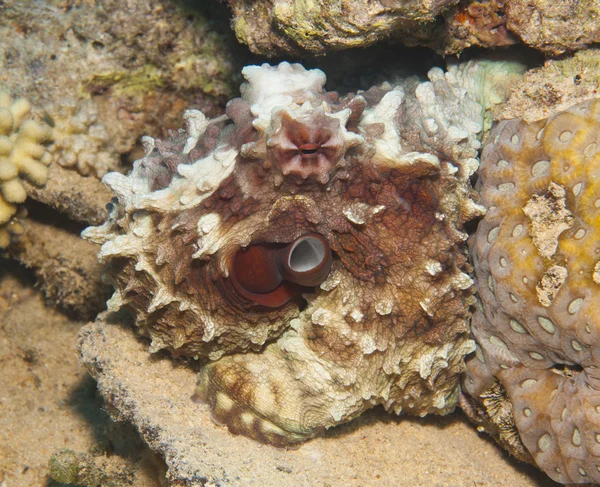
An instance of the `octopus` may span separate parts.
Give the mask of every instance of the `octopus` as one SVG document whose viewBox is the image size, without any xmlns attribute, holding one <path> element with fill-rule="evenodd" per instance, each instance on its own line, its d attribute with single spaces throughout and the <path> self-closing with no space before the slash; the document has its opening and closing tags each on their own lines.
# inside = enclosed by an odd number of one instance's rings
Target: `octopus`
<svg viewBox="0 0 600 487">
<path fill-rule="evenodd" d="M 240 97 L 229 102 L 224 115 L 210 120 L 196 109 L 185 112 L 185 127 L 166 140 L 143 139 L 146 154 L 128 175 L 110 173 L 102 179 L 115 196 L 109 204 L 109 218 L 102 226 L 87 228 L 83 237 L 102 246 L 98 257 L 106 266 L 106 278 L 115 287 L 107 312 L 130 311 L 140 333 L 150 340 L 150 353 L 165 349 L 175 356 L 196 359 L 201 366 L 195 398 L 208 404 L 215 420 L 235 432 L 278 447 L 299 444 L 378 405 L 395 414 L 447 414 L 456 407 L 465 356 L 475 349 L 469 334 L 470 307 L 474 302 L 474 290 L 466 255 L 464 223 L 483 214 L 468 180 L 478 166 L 477 156 L 485 123 L 485 99 L 493 90 L 482 90 L 482 79 L 514 80 L 494 63 L 469 63 L 431 69 L 427 82 L 408 81 L 395 87 L 387 84 L 342 96 L 324 89 L 325 73 L 293 64 L 246 66 Z"/>
</svg>

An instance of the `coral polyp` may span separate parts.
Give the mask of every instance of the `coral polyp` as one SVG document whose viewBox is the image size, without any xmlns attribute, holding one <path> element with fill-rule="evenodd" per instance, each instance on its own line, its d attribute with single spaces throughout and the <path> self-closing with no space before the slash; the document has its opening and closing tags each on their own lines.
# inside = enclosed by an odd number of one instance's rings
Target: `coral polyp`
<svg viewBox="0 0 600 487">
<path fill-rule="evenodd" d="M 84 237 L 102 245 L 99 258 L 107 264 L 107 277 L 117 289 L 108 304 L 110 312 L 126 308 L 134 313 L 139 330 L 151 339 L 151 351 L 166 349 L 177 355 L 195 357 L 203 363 L 196 397 L 208 403 L 215 418 L 237 433 L 280 446 L 301 442 L 378 404 L 393 413 L 446 414 L 454 409 L 458 395 L 458 378 L 464 367 L 464 358 L 475 346 L 468 335 L 469 306 L 475 301 L 465 253 L 463 224 L 484 211 L 473 201 L 470 183 L 485 122 L 485 97 L 491 93 L 480 82 L 494 77 L 498 67 L 489 63 L 452 66 L 448 72 L 432 69 L 429 82 L 394 87 L 387 85 L 343 97 L 324 89 L 324 73 L 284 63 L 244 68 L 241 97 L 228 102 L 225 115 L 210 120 L 196 110 L 185 113 L 186 127 L 166 141 L 145 138 L 146 157 L 136 162 L 130 176 L 111 172 L 103 180 L 115 195 L 106 224 L 85 230 Z M 502 79 L 512 80 L 505 70 Z"/>
</svg>

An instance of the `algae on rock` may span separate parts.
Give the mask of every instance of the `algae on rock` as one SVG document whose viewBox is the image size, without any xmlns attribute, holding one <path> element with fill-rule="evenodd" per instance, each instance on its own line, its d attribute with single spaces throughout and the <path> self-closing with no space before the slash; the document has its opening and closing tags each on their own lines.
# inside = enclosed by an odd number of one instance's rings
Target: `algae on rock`
<svg viewBox="0 0 600 487">
<path fill-rule="evenodd" d="M 596 0 L 565 2 L 518 0 L 471 0 L 460 2 L 456 0 L 418 0 L 407 2 L 395 0 L 383 0 L 365 3 L 359 0 L 344 1 L 340 0 L 228 0 L 234 15 L 233 27 L 239 40 L 248 45 L 253 52 L 270 56 L 285 54 L 302 55 L 307 53 L 320 54 L 343 49 L 367 46 L 381 40 L 390 38 L 405 44 L 430 46 L 442 54 L 456 54 L 471 46 L 500 47 L 521 42 L 545 53 L 555 55 L 577 50 L 600 41 L 600 6 Z"/>
<path fill-rule="evenodd" d="M 0 82 L 17 95 L 29 98 L 36 109 L 35 114 L 44 116 L 54 127 L 55 142 L 51 149 L 55 160 L 64 167 L 73 167 L 81 173 L 100 177 L 110 170 L 123 170 L 122 160 L 136 145 L 140 136 L 146 134 L 165 135 L 168 129 L 176 127 L 184 108 L 191 106 L 210 111 L 234 94 L 235 84 L 231 83 L 233 57 L 225 40 L 209 26 L 208 20 L 196 11 L 187 10 L 177 3 L 158 0 L 135 0 L 124 3 L 113 0 L 102 0 L 94 3 L 63 0 L 47 2 L 9 0 L 1 4 L 0 47 Z"/>
</svg>

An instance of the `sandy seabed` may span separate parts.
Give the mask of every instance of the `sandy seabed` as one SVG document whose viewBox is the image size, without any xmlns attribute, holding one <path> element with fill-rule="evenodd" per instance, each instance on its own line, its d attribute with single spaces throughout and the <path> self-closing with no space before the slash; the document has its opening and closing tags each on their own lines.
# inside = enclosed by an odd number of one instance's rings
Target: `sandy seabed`
<svg viewBox="0 0 600 487">
<path fill-rule="evenodd" d="M 0 456 L 0 487 L 57 487 L 61 485 L 49 478 L 48 461 L 55 452 L 64 448 L 116 458 L 134 472 L 132 483 L 135 487 L 164 486 L 166 467 L 161 458 L 151 452 L 133 428 L 125 422 L 113 422 L 107 413 L 94 381 L 80 363 L 76 344 L 79 330 L 85 323 L 74 320 L 57 310 L 46 306 L 29 273 L 8 261 L 0 259 Z M 417 487 L 468 486 L 547 487 L 558 486 L 534 468 L 511 459 L 489 438 L 481 434 L 459 413 L 445 417 L 411 418 L 394 418 L 379 410 L 372 411 L 353 423 L 330 430 L 324 438 L 311 441 L 296 450 L 280 450 L 230 435 L 226 429 L 211 422 L 206 412 L 201 410 L 193 421 L 204 429 L 203 447 L 205 458 L 197 459 L 200 465 L 206 460 L 206 486 L 303 486 L 318 487 L 354 486 L 369 487 L 413 486 Z M 157 366 L 169 371 L 169 359 L 163 358 Z M 211 446 L 211 441 L 222 443 Z"/>
</svg>

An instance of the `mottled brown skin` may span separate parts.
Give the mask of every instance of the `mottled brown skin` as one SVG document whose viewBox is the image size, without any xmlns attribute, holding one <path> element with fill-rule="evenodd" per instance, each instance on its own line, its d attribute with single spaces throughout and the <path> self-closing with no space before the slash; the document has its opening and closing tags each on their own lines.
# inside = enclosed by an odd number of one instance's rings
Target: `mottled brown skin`
<svg viewBox="0 0 600 487">
<path fill-rule="evenodd" d="M 448 251 L 454 243 L 441 237 L 433 247 L 436 201 L 436 176 L 430 168 L 393 170 L 358 163 L 348 168 L 343 178 L 334 178 L 329 187 L 310 181 L 299 186 L 294 183 L 288 185 L 288 194 L 299 193 L 311 201 L 311 212 L 307 212 L 304 204 L 294 204 L 270 216 L 271 225 L 255 235 L 254 242 L 268 242 L 287 243 L 305 233 L 314 232 L 328 237 L 337 262 L 358 282 L 380 285 L 384 284 L 391 261 L 408 266 L 426 257 L 435 258 L 438 251 Z M 248 162 L 240 165 L 218 190 L 199 207 L 182 213 L 153 216 L 156 227 L 161 230 L 157 237 L 156 255 L 161 261 L 170 263 L 159 268 L 164 282 L 172 282 L 178 291 L 190 295 L 213 313 L 221 315 L 220 319 L 234 319 L 237 313 L 254 313 L 258 322 L 265 311 L 240 298 L 232 287 L 230 280 L 224 277 L 216 267 L 217 257 L 208 262 L 191 259 L 195 249 L 190 244 L 196 237 L 195 225 L 200 215 L 209 212 L 220 214 L 225 228 L 253 214 L 259 214 L 266 219 L 275 202 L 285 194 L 285 189 L 265 192 L 268 176 L 259 162 Z M 143 273 L 135 273 L 135 280 L 129 263 L 113 263 L 113 272 L 123 287 L 139 280 L 140 285 L 126 292 L 138 309 L 146 309 L 152 297 L 152 286 L 144 281 Z M 387 209 L 375 216 L 371 224 L 365 227 L 354 225 L 341 215 L 340 204 L 348 204 L 356 201 L 374 206 L 384 205 Z M 152 320 L 155 333 L 167 333 L 173 322 L 188 322 L 185 312 L 160 310 Z M 408 327 L 408 332 L 420 336 L 440 333 L 422 316 Z M 292 309 L 297 309 L 300 298 L 282 309 L 268 311 L 272 321 L 283 318 Z M 251 196 L 244 198 L 236 181 L 241 179 L 252 182 Z M 456 256 L 448 253 L 444 265 L 462 267 L 464 259 L 452 264 Z M 239 248 L 220 250 L 230 261 Z M 190 355 L 184 346 L 176 350 L 177 354 Z M 416 302 L 412 292 L 404 298 Z M 396 241 L 391 235 L 402 236 Z M 403 208 L 410 205 L 410 212 Z M 178 224 L 175 230 L 168 229 Z"/>
<path fill-rule="evenodd" d="M 108 223 L 90 237 L 105 244 L 101 253 L 117 291 L 108 309 L 125 306 L 134 312 L 138 329 L 152 339 L 151 351 L 166 348 L 175 355 L 195 357 L 203 362 L 196 397 L 208 403 L 215 419 L 228 425 L 230 430 L 278 446 L 297 444 L 378 404 L 395 413 L 444 414 L 453 410 L 457 399 L 457 378 L 464 368 L 463 357 L 473 349 L 468 336 L 468 309 L 473 299 L 463 243 L 462 225 L 474 215 L 466 182 L 456 177 L 458 162 L 440 152 L 437 163 L 430 156 L 407 160 L 391 160 L 376 143 L 388 130 L 382 121 L 361 124 L 363 112 L 381 101 L 386 90 L 363 97 L 352 94 L 344 98 L 315 88 L 291 92 L 292 104 L 261 115 L 250 109 L 254 85 L 264 73 L 256 67 L 246 74 L 250 87 L 226 107 L 230 123 L 209 125 L 188 155 L 183 149 L 190 141 L 182 131 L 166 142 L 156 143 L 129 178 L 112 178 L 117 195 Z M 241 291 L 236 275 L 236 256 L 253 245 L 275 250 L 310 234 L 322 240 L 331 256 L 329 275 L 320 276 L 315 286 L 298 285 L 285 288 L 290 295 L 277 308 Z M 181 203 L 181 197 L 196 196 L 209 178 L 200 164 L 214 165 L 218 174 L 229 153 L 236 158 L 222 167 L 232 169 L 195 204 Z M 141 180 L 151 187 L 150 199 L 135 200 L 140 193 L 129 189 Z M 301 74 L 300 68 L 284 64 L 281 68 L 263 68 L 284 76 Z M 419 136 L 416 123 L 409 135 L 417 151 Z M 188 182 L 190 171 L 200 171 L 203 179 Z M 254 270 L 247 275 L 270 275 Z M 390 116 L 388 124 L 398 123 Z"/>
<path fill-rule="evenodd" d="M 270 226 L 256 236 L 256 241 L 286 242 L 308 232 L 319 233 L 328 239 L 334 254 L 334 267 L 363 304 L 360 309 L 365 317 L 363 323 L 346 316 L 346 324 L 356 335 L 373 337 L 385 350 L 374 361 L 382 360 L 403 342 L 413 340 L 439 346 L 467 330 L 463 321 L 469 293 L 449 296 L 436 307 L 435 317 L 428 317 L 418 303 L 427 292 L 418 288 L 435 286 L 436 282 L 425 282 L 414 264 L 427 258 L 438 259 L 448 271 L 465 265 L 464 254 L 456 252 L 455 244 L 435 217 L 439 187 L 438 174 L 426 167 L 396 170 L 359 163 L 347 166 L 344 178 L 333 178 L 328 190 L 322 185 L 310 183 L 298 187 L 290 184 L 289 192 L 297 192 L 310 201 L 312 212 L 305 212 L 305 205 L 293 205 L 270 216 Z M 296 443 L 317 434 L 332 423 L 327 405 L 308 384 L 292 379 L 310 364 L 295 364 L 277 342 L 260 355 L 239 355 L 222 359 L 203 370 L 199 395 L 209 403 L 217 420 L 228 425 L 231 431 L 280 446 Z M 356 368 L 356 373 L 376 382 L 382 370 L 373 369 L 357 340 L 349 341 L 334 328 L 307 325 L 302 331 L 308 350 L 317 357 L 341 368 Z M 276 399 L 275 408 L 282 407 L 281 402 L 292 396 L 302 414 L 295 420 L 280 418 L 257 405 L 256 380 L 264 381 Z M 341 215 L 340 207 L 353 202 L 366 203 L 373 206 L 383 205 L 387 208 L 365 225 L 355 225 Z M 392 285 L 395 302 L 401 304 L 399 311 L 382 317 L 375 311 L 373 300 L 390 288 L 389 280 L 395 280 L 398 275 L 417 284 L 406 288 Z M 265 179 L 256 163 L 241 165 L 234 176 L 255 183 L 251 194 L 261 194 Z M 255 212 L 266 214 L 285 191 L 280 188 L 279 192 L 265 193 L 260 200 L 248 202 Z M 248 362 L 257 364 L 272 363 L 268 370 L 274 373 L 255 377 Z M 377 402 L 364 400 L 355 406 L 352 418 Z M 234 403 L 228 408 L 217 398 L 223 393 Z M 224 289 L 224 300 L 236 300 L 230 289 Z M 338 383 L 337 388 L 353 390 L 353 385 Z M 307 411 L 314 411 L 317 417 L 305 417 Z M 444 280 L 447 275 L 444 271 L 438 279 Z M 316 289 L 316 301 L 322 292 Z M 403 390 L 399 387 L 396 393 L 400 396 Z M 298 385 L 300 391 L 290 391 Z M 395 380 L 389 375 L 385 380 Z"/>
</svg>

